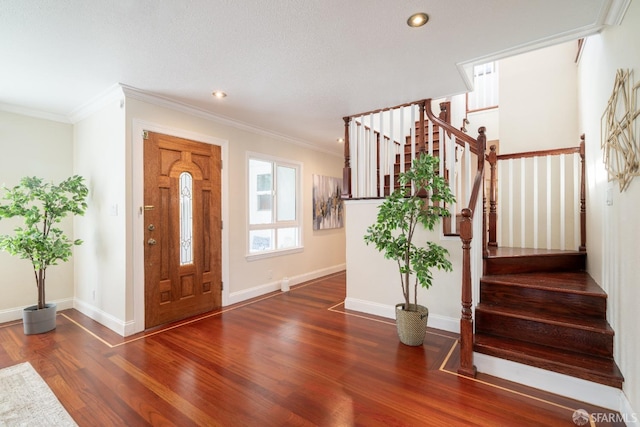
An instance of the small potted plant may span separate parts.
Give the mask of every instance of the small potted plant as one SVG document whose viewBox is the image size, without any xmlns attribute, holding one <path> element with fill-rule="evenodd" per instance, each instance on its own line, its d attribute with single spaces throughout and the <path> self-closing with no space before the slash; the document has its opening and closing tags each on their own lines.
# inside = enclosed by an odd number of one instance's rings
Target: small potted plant
<svg viewBox="0 0 640 427">
<path fill-rule="evenodd" d="M 445 204 L 455 203 L 455 199 L 445 179 L 438 174 L 439 159 L 424 152 L 414 159 L 412 167 L 398 176 L 399 185 L 379 207 L 376 223 L 369 226 L 364 237 L 366 243 L 375 245 L 376 249 L 383 252 L 385 258 L 395 260 L 398 266 L 404 302 L 396 304 L 396 323 L 400 340 L 404 344 L 414 346 L 422 345 L 426 332 L 428 309 L 417 302 L 418 285 L 428 289 L 432 284 L 433 277 L 431 270 L 435 268 L 451 272 L 452 266 L 448 258 L 448 250 L 431 241 L 415 243 L 415 234 L 419 225 L 431 231 L 443 216 L 450 216 Z M 413 287 L 413 298 L 410 296 Z"/>
<path fill-rule="evenodd" d="M 43 333 L 55 329 L 56 305 L 45 303 L 45 281 L 47 268 L 61 261 L 68 261 L 72 254 L 72 246 L 82 244 L 80 239 L 72 240 L 56 225 L 69 214 L 83 215 L 87 207 L 86 200 L 88 192 L 81 176 L 75 175 L 56 185 L 35 177 L 23 177 L 19 184 L 12 188 L 3 187 L 4 194 L 0 202 L 0 219 L 18 217 L 23 219 L 23 225 L 15 228 L 12 235 L 0 235 L 0 248 L 8 253 L 31 261 L 33 267 L 38 296 L 38 304 L 23 309 L 24 333 L 29 334 Z"/>
</svg>

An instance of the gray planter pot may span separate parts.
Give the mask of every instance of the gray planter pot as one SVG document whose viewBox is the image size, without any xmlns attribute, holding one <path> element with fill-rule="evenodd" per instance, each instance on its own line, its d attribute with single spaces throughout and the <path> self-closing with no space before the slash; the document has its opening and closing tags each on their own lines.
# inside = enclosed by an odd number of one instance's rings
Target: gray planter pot
<svg viewBox="0 0 640 427">
<path fill-rule="evenodd" d="M 404 303 L 400 303 L 395 306 L 396 310 L 396 320 L 397 332 L 400 340 L 403 344 L 411 346 L 419 346 L 423 344 L 426 332 L 428 316 L 428 309 L 424 306 L 412 304 L 409 305 L 409 310 L 403 310 Z"/>
<path fill-rule="evenodd" d="M 36 305 L 24 308 L 23 311 L 23 318 L 24 334 L 28 335 L 33 334 L 41 334 L 52 330 L 56 328 L 56 320 L 57 304 L 51 303 L 46 305 L 45 308 L 38 310 Z"/>
</svg>

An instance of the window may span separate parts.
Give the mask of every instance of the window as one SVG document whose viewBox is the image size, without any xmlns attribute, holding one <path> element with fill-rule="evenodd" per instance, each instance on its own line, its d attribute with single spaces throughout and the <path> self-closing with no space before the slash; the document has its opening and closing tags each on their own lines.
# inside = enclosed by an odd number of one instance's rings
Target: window
<svg viewBox="0 0 640 427">
<path fill-rule="evenodd" d="M 485 64 L 474 66 L 474 92 L 468 93 L 467 104 L 467 111 L 474 111 L 497 107 L 499 98 L 498 83 L 498 62 L 491 62 Z"/>
<path fill-rule="evenodd" d="M 193 248 L 192 244 L 193 226 L 193 205 L 192 192 L 193 180 L 191 174 L 187 172 L 182 172 L 179 178 L 180 222 L 180 265 L 193 264 Z"/>
<path fill-rule="evenodd" d="M 249 207 L 248 230 L 248 256 L 269 255 L 281 254 L 282 252 L 301 249 L 300 187 L 301 165 L 293 162 L 257 154 L 250 154 L 248 158 L 248 203 Z"/>
</svg>

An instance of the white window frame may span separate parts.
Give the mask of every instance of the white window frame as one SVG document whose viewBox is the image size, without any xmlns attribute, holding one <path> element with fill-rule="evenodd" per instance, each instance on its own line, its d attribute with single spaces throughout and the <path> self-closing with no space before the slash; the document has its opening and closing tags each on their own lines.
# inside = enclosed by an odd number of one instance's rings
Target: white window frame
<svg viewBox="0 0 640 427">
<path fill-rule="evenodd" d="M 303 164 L 299 162 L 255 152 L 247 152 L 245 164 L 246 168 L 245 176 L 246 180 L 246 221 L 247 229 L 245 241 L 246 253 L 245 258 L 250 261 L 259 259 L 284 255 L 294 253 L 302 252 L 304 248 L 303 243 L 302 193 L 303 183 Z M 255 160 L 273 163 L 273 173 L 272 177 L 274 190 L 272 196 L 273 222 L 264 224 L 251 224 L 250 199 L 252 196 L 250 186 L 250 160 Z M 293 221 L 277 221 L 277 166 L 282 166 L 296 169 L 296 202 L 295 213 L 296 219 Z M 291 228 L 295 226 L 298 230 L 298 246 L 282 249 L 277 249 L 277 241 L 274 244 L 275 249 L 267 250 L 255 253 L 250 251 L 250 232 L 256 230 L 275 229 L 274 237 L 277 239 L 277 230 L 281 228 Z"/>
</svg>

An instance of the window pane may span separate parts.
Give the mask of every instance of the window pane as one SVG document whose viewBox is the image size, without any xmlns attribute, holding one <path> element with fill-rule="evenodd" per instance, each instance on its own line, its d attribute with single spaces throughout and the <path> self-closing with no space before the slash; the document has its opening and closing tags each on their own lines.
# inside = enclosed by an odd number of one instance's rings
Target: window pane
<svg viewBox="0 0 640 427">
<path fill-rule="evenodd" d="M 291 228 L 283 228 L 277 230 L 277 235 L 278 249 L 282 249 L 291 248 L 299 246 L 298 237 L 298 227 L 293 227 Z"/>
<path fill-rule="evenodd" d="M 272 201 L 273 195 L 273 183 L 272 162 L 264 161 L 253 159 L 249 159 L 249 214 L 250 224 L 268 224 L 273 222 L 273 205 Z"/>
<path fill-rule="evenodd" d="M 266 230 L 253 230 L 249 232 L 249 236 L 250 252 L 252 253 L 270 250 L 274 249 L 274 229 L 268 229 Z"/>
<path fill-rule="evenodd" d="M 277 221 L 292 221 L 296 220 L 296 169 L 291 167 L 277 166 Z"/>
<path fill-rule="evenodd" d="M 192 186 L 192 176 L 187 172 L 180 173 L 179 183 L 180 217 L 180 265 L 192 264 L 193 260 L 193 248 L 192 241 L 193 219 L 192 214 L 193 208 L 192 195 L 193 191 Z"/>
</svg>

